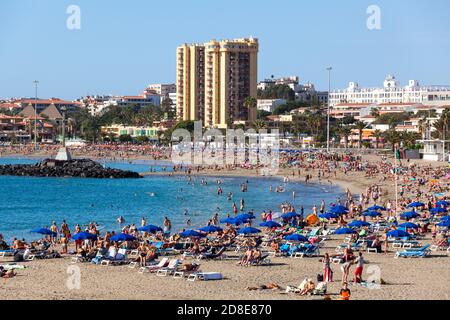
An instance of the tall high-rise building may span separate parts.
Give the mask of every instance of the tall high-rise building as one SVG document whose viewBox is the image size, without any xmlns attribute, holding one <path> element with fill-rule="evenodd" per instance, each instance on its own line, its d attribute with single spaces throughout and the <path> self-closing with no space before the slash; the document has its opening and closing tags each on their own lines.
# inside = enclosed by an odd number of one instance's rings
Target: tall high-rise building
<svg viewBox="0 0 450 320">
<path fill-rule="evenodd" d="M 256 106 L 248 109 L 245 100 L 249 97 L 257 97 L 257 66 L 258 40 L 253 38 L 245 39 L 225 40 L 219 41 L 213 40 L 203 44 L 185 44 L 177 48 L 177 115 L 180 120 L 202 120 L 205 127 L 211 127 L 226 128 L 229 123 L 236 122 L 251 122 L 255 120 L 257 111 Z"/>
</svg>

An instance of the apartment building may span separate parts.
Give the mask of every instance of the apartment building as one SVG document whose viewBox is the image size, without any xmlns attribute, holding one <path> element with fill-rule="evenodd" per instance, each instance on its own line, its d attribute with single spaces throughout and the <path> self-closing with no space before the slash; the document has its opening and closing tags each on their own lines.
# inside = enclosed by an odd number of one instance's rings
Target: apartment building
<svg viewBox="0 0 450 320">
<path fill-rule="evenodd" d="M 392 75 L 388 75 L 384 81 L 383 87 L 373 88 L 362 88 L 355 82 L 350 82 L 348 88 L 341 90 L 335 90 L 330 92 L 330 105 L 334 105 L 344 103 L 374 103 L 378 104 L 385 103 L 390 103 L 394 104 L 403 103 L 422 103 L 428 105 L 434 105 L 438 106 L 444 104 L 450 104 L 450 86 L 421 86 L 417 80 L 409 80 L 408 86 L 401 86 L 398 80 Z"/>
<path fill-rule="evenodd" d="M 259 45 L 257 39 L 251 38 L 244 39 L 224 40 L 219 41 L 213 40 L 203 44 L 185 44 L 177 48 L 177 115 L 179 120 L 202 120 L 205 127 L 211 127 L 226 128 L 230 122 L 253 122 L 256 118 L 257 108 L 248 109 L 245 105 L 245 100 L 249 97 L 257 98 L 257 58 Z"/>
</svg>

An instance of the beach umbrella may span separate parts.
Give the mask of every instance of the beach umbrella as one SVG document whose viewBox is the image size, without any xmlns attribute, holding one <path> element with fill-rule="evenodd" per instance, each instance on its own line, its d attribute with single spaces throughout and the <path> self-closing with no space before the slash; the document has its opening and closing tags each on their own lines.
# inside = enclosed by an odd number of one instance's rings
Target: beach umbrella
<svg viewBox="0 0 450 320">
<path fill-rule="evenodd" d="M 440 222 L 436 225 L 438 226 L 441 227 L 448 227 L 446 228 L 450 227 L 450 220 L 445 220 Z"/>
<path fill-rule="evenodd" d="M 332 219 L 338 218 L 339 215 L 334 213 L 328 212 L 329 213 L 320 214 L 319 217 L 320 218 L 329 220 Z"/>
<path fill-rule="evenodd" d="M 406 222 L 404 223 L 399 225 L 399 227 L 407 229 L 418 229 L 419 227 L 418 225 L 410 222 Z"/>
<path fill-rule="evenodd" d="M 81 232 L 74 234 L 72 237 L 73 240 L 82 240 L 91 239 L 93 240 L 97 239 L 97 236 L 94 234 L 87 232 Z"/>
<path fill-rule="evenodd" d="M 202 237 L 206 236 L 204 234 L 194 230 L 187 230 L 181 233 L 180 232 L 180 236 L 184 238 L 189 237 Z"/>
<path fill-rule="evenodd" d="M 408 237 L 411 235 L 406 232 L 402 230 L 398 229 L 394 230 L 392 230 L 387 233 L 387 237 L 399 238 L 400 237 Z"/>
<path fill-rule="evenodd" d="M 441 218 L 441 221 L 450 221 L 450 215 L 446 216 L 445 216 Z"/>
<path fill-rule="evenodd" d="M 348 226 L 354 228 L 352 227 L 360 228 L 366 226 L 370 226 L 370 223 L 363 221 L 357 220 L 356 220 L 352 221 L 352 222 L 348 224 Z"/>
<path fill-rule="evenodd" d="M 366 210 L 371 211 L 376 211 L 380 210 L 382 211 L 386 211 L 386 208 L 385 208 L 381 206 L 375 205 L 370 207 Z"/>
<path fill-rule="evenodd" d="M 211 225 L 207 226 L 206 226 L 199 229 L 200 231 L 208 233 L 212 233 L 222 231 L 223 229 L 219 227 Z"/>
<path fill-rule="evenodd" d="M 238 233 L 241 234 L 253 234 L 260 233 L 261 231 L 261 230 L 251 227 L 248 227 L 238 230 Z"/>
<path fill-rule="evenodd" d="M 133 236 L 128 234 L 122 233 L 114 235 L 109 239 L 112 241 L 132 241 L 137 239 Z"/>
<path fill-rule="evenodd" d="M 345 207 L 340 205 L 339 206 L 335 206 L 330 209 L 331 212 L 334 213 L 341 215 L 343 214 L 347 214 L 349 210 Z"/>
<path fill-rule="evenodd" d="M 419 214 L 413 211 L 409 211 L 411 212 L 406 212 L 402 214 L 401 215 L 401 219 L 405 220 L 409 219 L 416 218 L 420 215 Z"/>
<path fill-rule="evenodd" d="M 439 206 L 450 206 L 450 202 L 445 200 L 441 200 L 440 202 L 439 200 L 436 204 Z"/>
<path fill-rule="evenodd" d="M 238 215 L 234 218 L 237 219 L 242 220 L 242 221 L 246 220 L 255 219 L 256 217 L 254 215 L 250 214 L 241 214 L 239 215 Z"/>
<path fill-rule="evenodd" d="M 143 232 L 154 233 L 161 231 L 163 231 L 163 229 L 157 226 L 153 225 L 148 225 L 140 227 L 136 230 Z"/>
<path fill-rule="evenodd" d="M 259 224 L 261 225 L 259 226 L 271 228 L 277 228 L 282 226 L 278 223 L 274 221 L 267 221 Z"/>
<path fill-rule="evenodd" d="M 347 228 L 340 228 L 335 231 L 335 234 L 351 234 L 356 233 L 353 229 Z"/>
<path fill-rule="evenodd" d="M 440 207 L 436 208 L 434 208 L 430 210 L 430 213 L 435 214 L 441 213 L 445 213 L 448 211 L 444 208 Z"/>
<path fill-rule="evenodd" d="M 291 234 L 286 236 L 285 235 L 284 239 L 290 241 L 309 242 L 309 241 L 305 236 L 298 234 Z"/>
<path fill-rule="evenodd" d="M 229 217 L 225 219 L 223 219 L 219 222 L 229 224 L 239 225 L 243 223 L 245 223 L 245 221 L 238 219 L 237 219 L 234 217 Z"/>
<path fill-rule="evenodd" d="M 382 215 L 382 214 L 376 211 L 366 211 L 368 212 L 364 212 L 363 215 L 363 216 L 370 217 L 377 217 Z"/>
<path fill-rule="evenodd" d="M 54 232 L 48 229 L 44 228 L 36 228 L 30 231 L 33 233 L 36 233 L 44 235 L 51 235 L 55 236 L 58 235 Z"/>
<path fill-rule="evenodd" d="M 425 204 L 421 202 L 414 202 L 410 203 L 407 207 L 409 208 L 422 207 L 426 206 L 425 205 Z"/>
<path fill-rule="evenodd" d="M 281 216 L 282 219 L 291 219 L 296 217 L 300 217 L 300 215 L 294 212 L 290 212 L 286 213 L 282 215 Z"/>
</svg>

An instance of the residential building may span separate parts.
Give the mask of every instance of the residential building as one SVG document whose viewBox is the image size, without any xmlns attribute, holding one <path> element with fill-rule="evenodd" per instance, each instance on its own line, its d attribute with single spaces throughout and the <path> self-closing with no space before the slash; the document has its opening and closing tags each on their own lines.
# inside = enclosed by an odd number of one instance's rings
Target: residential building
<svg viewBox="0 0 450 320">
<path fill-rule="evenodd" d="M 273 111 L 277 106 L 281 105 L 286 104 L 286 100 L 284 99 L 258 99 L 257 102 L 257 108 L 258 112 L 260 110 L 269 112 L 273 112 Z"/>
<path fill-rule="evenodd" d="M 253 38 L 244 39 L 225 40 L 219 41 L 213 40 L 203 44 L 185 44 L 177 48 L 177 116 L 179 120 L 202 120 L 205 127 L 213 127 L 226 128 L 230 122 L 253 122 L 256 118 L 256 108 L 248 109 L 243 102 L 249 97 L 257 98 L 257 70 L 258 40 Z"/>
<path fill-rule="evenodd" d="M 144 94 L 148 91 L 152 91 L 157 94 L 161 96 L 162 100 L 169 97 L 169 94 L 176 93 L 176 84 L 151 84 L 147 86 L 148 87 L 144 90 Z"/>
<path fill-rule="evenodd" d="M 418 80 L 410 80 L 407 86 L 402 87 L 397 79 L 392 75 L 388 75 L 384 81 L 383 87 L 373 88 L 362 88 L 355 82 L 350 82 L 348 88 L 341 90 L 335 90 L 330 92 L 330 104 L 332 106 L 343 103 L 357 103 L 382 104 L 391 103 L 395 104 L 402 103 L 422 103 L 428 105 L 432 104 L 435 105 L 450 104 L 450 86 L 427 86 L 429 87 L 420 86 Z"/>
<path fill-rule="evenodd" d="M 148 137 L 152 140 L 158 140 L 158 127 L 144 127 L 128 126 L 112 124 L 114 125 L 102 126 L 100 129 L 101 133 L 107 135 L 114 135 L 115 139 L 122 135 L 129 135 L 134 138 L 142 136 Z"/>
<path fill-rule="evenodd" d="M 81 102 L 77 101 L 67 101 L 60 99 L 56 98 L 44 99 L 24 98 L 11 102 L 19 106 L 23 109 L 29 106 L 36 107 L 38 114 L 53 104 L 60 112 L 63 107 L 69 112 L 77 110 L 83 106 Z"/>
</svg>

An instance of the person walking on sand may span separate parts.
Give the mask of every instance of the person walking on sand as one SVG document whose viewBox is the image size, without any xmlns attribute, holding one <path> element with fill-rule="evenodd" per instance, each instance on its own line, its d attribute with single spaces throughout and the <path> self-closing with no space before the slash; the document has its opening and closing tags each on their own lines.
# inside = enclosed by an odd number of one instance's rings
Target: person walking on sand
<svg viewBox="0 0 450 320">
<path fill-rule="evenodd" d="M 362 275 L 364 264 L 364 259 L 361 252 L 359 252 L 358 256 L 355 260 L 354 263 L 356 264 L 356 268 L 354 272 L 354 284 L 361 283 L 362 281 Z"/>
<path fill-rule="evenodd" d="M 141 226 L 142 227 L 146 226 L 147 222 L 146 218 L 144 217 L 141 218 L 141 224 L 140 222 Z"/>
<path fill-rule="evenodd" d="M 323 260 L 322 259 L 323 265 L 323 281 L 326 282 L 333 282 L 333 272 L 331 268 L 331 259 L 328 253 L 325 253 L 325 256 Z"/>
</svg>

